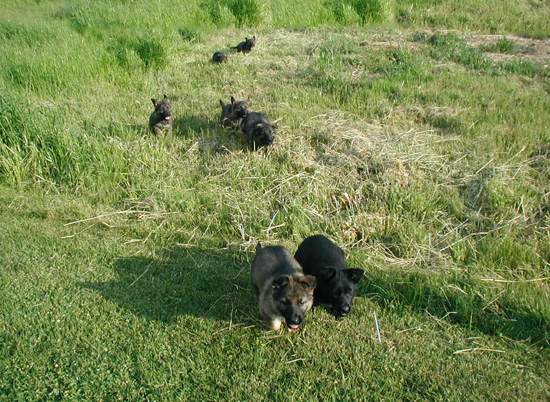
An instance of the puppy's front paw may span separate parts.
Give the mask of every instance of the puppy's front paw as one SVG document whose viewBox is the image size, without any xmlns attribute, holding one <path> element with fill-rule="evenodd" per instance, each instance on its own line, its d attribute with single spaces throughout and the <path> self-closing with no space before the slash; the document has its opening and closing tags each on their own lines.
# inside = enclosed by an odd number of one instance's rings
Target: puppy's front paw
<svg viewBox="0 0 550 402">
<path fill-rule="evenodd" d="M 279 319 L 274 319 L 270 321 L 269 325 L 270 329 L 274 330 L 275 331 L 279 330 L 282 324 L 282 321 Z"/>
</svg>

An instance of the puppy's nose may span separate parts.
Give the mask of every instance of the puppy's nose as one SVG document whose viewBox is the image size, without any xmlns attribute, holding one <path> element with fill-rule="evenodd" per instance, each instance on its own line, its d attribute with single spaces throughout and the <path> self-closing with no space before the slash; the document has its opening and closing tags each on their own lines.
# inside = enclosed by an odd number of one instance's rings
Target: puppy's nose
<svg viewBox="0 0 550 402">
<path fill-rule="evenodd" d="M 290 322 L 289 320 L 289 324 L 294 325 L 299 325 L 301 322 L 301 318 L 296 316 L 297 317 L 291 317 Z"/>
<path fill-rule="evenodd" d="M 344 305 L 341 309 L 342 314 L 344 314 L 344 315 L 349 313 L 351 309 L 352 308 L 348 305 Z"/>
</svg>

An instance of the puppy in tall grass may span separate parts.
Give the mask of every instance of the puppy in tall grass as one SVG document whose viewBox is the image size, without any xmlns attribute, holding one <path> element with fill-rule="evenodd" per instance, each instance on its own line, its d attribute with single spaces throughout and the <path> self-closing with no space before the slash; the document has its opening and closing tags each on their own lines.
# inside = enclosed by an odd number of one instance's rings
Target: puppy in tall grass
<svg viewBox="0 0 550 402">
<path fill-rule="evenodd" d="M 275 138 L 275 133 L 278 126 L 275 124 L 270 122 L 266 116 L 263 113 L 249 112 L 246 117 L 242 119 L 240 126 L 243 133 L 248 141 L 248 145 L 252 148 L 259 148 L 271 145 Z"/>
<path fill-rule="evenodd" d="M 316 286 L 316 277 L 309 275 L 305 275 L 301 267 L 288 250 L 281 246 L 270 246 L 262 247 L 259 242 L 256 248 L 256 255 L 251 265 L 251 274 L 252 284 L 259 307 L 260 313 L 269 328 L 273 330 L 278 330 L 284 322 L 290 331 L 298 331 L 303 323 L 305 315 L 311 308 L 313 304 L 313 293 Z"/>
<path fill-rule="evenodd" d="M 326 303 L 331 305 L 331 313 L 337 318 L 348 315 L 351 311 L 352 305 L 352 301 L 356 293 L 357 285 L 364 274 L 364 270 L 357 268 L 347 268 L 345 262 L 343 250 L 326 237 L 322 235 L 315 235 L 307 238 L 301 243 L 295 254 L 295 258 L 302 267 L 306 274 L 315 276 L 317 280 L 317 285 L 314 295 L 314 305 Z"/>
<path fill-rule="evenodd" d="M 255 47 L 255 43 L 256 39 L 254 35 L 252 38 L 245 37 L 245 41 L 241 42 L 236 46 L 235 47 L 231 47 L 231 49 L 235 49 L 238 51 L 236 52 L 248 53 Z"/>
<path fill-rule="evenodd" d="M 249 99 L 241 101 L 236 101 L 232 95 L 231 98 L 231 103 L 226 104 L 221 100 L 219 101 L 222 108 L 220 119 L 221 125 L 228 127 L 239 127 L 240 124 L 243 118 L 247 116 L 250 110 L 249 107 Z"/>
<path fill-rule="evenodd" d="M 149 119 L 149 127 L 152 132 L 158 136 L 170 136 L 172 132 L 172 125 L 171 106 L 168 97 L 164 94 L 164 99 L 160 101 L 153 98 L 151 100 L 153 103 L 155 108 Z"/>
</svg>

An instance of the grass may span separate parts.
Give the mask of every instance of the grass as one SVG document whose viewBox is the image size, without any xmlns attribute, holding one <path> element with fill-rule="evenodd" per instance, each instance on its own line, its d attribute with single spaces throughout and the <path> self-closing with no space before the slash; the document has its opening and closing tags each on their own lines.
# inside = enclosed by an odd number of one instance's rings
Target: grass
<svg viewBox="0 0 550 402">
<path fill-rule="evenodd" d="M 548 127 L 550 77 L 544 58 L 523 58 L 518 35 L 547 38 L 548 11 L 542 3 L 522 2 L 507 5 L 515 19 L 495 5 L 490 16 L 482 3 L 470 1 L 458 12 L 449 13 L 451 1 L 432 1 L 410 7 L 411 2 L 246 2 L 134 2 L 132 7 L 114 2 L 19 1 L 0 8 L 0 188 L 0 293 L 0 400 L 462 400 L 543 400 L 549 398 L 550 280 L 550 155 Z M 248 275 L 256 243 L 285 245 L 293 252 L 305 236 L 323 232 L 345 249 L 349 265 L 366 269 L 351 316 L 336 322 L 323 307 L 308 313 L 304 330 L 296 334 L 266 331 L 260 323 Z M 219 127 L 219 98 L 227 102 L 232 94 L 238 99 L 251 98 L 251 107 L 277 121 L 280 128 L 272 148 L 250 152 L 238 133 Z M 153 138 L 146 126 L 152 106 L 149 98 L 169 95 L 174 115 L 174 136 L 168 140 Z M 248 55 L 235 54 L 226 48 L 255 33 L 258 46 Z M 213 65 L 209 60 L 216 49 L 228 52 L 228 63 Z M 495 32 L 503 37 L 475 46 L 470 39 Z M 375 313 L 379 324 L 381 343 L 376 332 Z"/>
</svg>

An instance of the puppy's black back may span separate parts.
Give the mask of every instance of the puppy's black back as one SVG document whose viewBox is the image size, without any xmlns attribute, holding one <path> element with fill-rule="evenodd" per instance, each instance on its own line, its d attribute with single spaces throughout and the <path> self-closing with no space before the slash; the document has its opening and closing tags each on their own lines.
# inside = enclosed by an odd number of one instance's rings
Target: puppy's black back
<svg viewBox="0 0 550 402">
<path fill-rule="evenodd" d="M 343 250 L 326 237 L 322 235 L 315 235 L 307 238 L 301 243 L 295 254 L 295 257 L 307 274 L 314 274 L 319 271 L 320 268 L 329 266 L 343 270 L 346 269 L 344 254 Z"/>
<path fill-rule="evenodd" d="M 363 270 L 356 268 L 347 268 L 345 262 L 344 254 L 343 250 L 323 235 L 317 235 L 306 238 L 300 245 L 295 254 L 295 258 L 302 267 L 306 275 L 314 275 L 317 279 L 317 285 L 314 295 L 316 304 L 327 303 L 331 305 L 331 312 L 337 317 L 345 316 L 351 312 L 351 304 L 356 292 L 357 284 L 364 274 Z"/>
<path fill-rule="evenodd" d="M 227 57 L 223 52 L 219 51 L 218 51 L 214 53 L 212 59 L 213 63 L 221 63 L 225 61 L 226 61 Z"/>
</svg>

